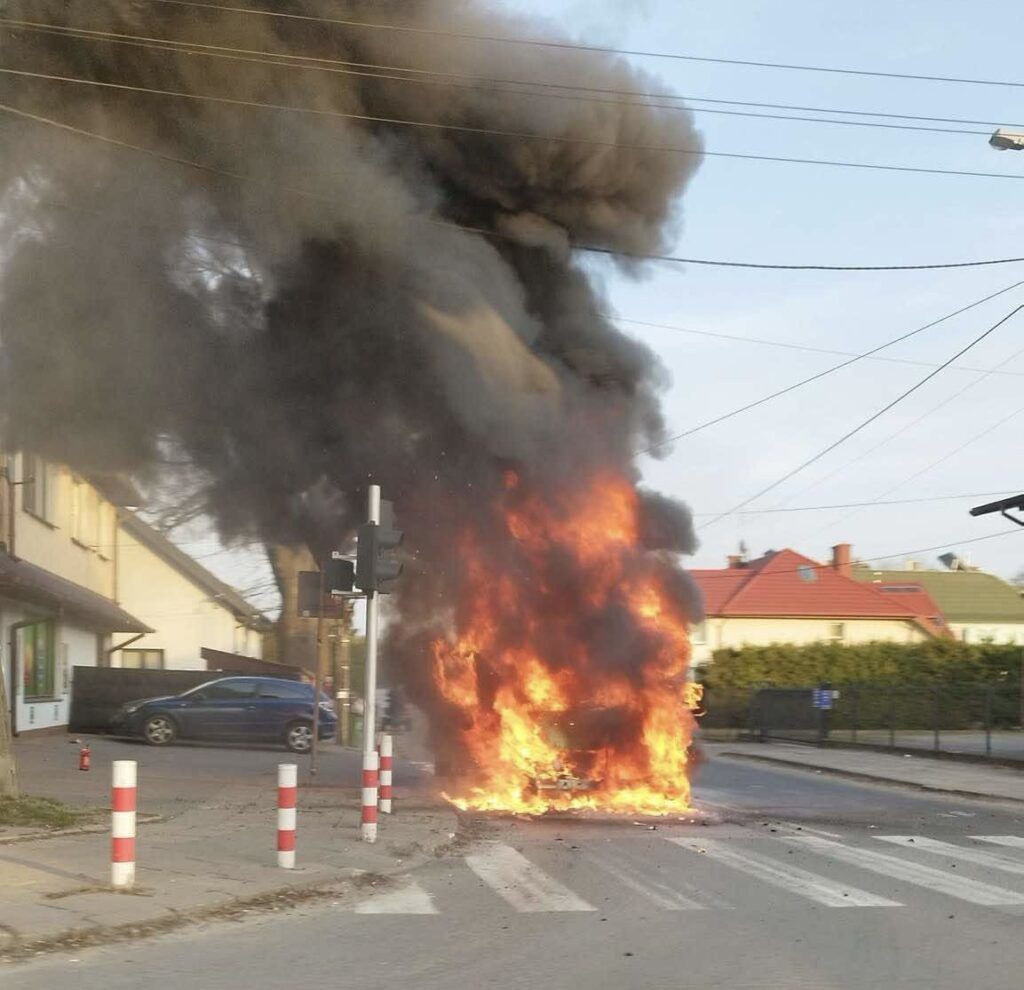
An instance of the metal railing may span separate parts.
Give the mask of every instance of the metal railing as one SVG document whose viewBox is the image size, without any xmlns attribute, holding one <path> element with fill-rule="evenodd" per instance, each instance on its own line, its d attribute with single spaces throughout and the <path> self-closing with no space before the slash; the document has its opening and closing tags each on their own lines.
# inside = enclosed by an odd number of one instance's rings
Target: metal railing
<svg viewBox="0 0 1024 990">
<path fill-rule="evenodd" d="M 709 727 L 742 730 L 750 739 L 781 740 L 828 745 L 852 745 L 906 751 L 923 751 L 1010 762 L 1024 762 L 1024 700 L 1017 683 L 944 683 L 907 685 L 861 683 L 797 688 L 766 687 L 751 691 L 720 689 L 707 691 L 705 724 Z"/>
</svg>

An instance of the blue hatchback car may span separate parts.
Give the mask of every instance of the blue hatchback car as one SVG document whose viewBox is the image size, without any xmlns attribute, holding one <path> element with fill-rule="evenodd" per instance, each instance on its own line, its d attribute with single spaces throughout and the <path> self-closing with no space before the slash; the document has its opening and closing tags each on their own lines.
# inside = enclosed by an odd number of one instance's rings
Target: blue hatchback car
<svg viewBox="0 0 1024 990">
<path fill-rule="evenodd" d="M 154 747 L 168 745 L 179 739 L 267 742 L 279 742 L 295 753 L 307 753 L 312 748 L 315 688 L 311 685 L 291 680 L 266 677 L 227 677 L 205 683 L 178 695 L 140 700 L 123 705 L 111 719 L 110 728 L 115 735 L 140 736 Z M 320 694 L 319 733 L 321 739 L 334 737 L 337 719 L 327 695 Z"/>
</svg>

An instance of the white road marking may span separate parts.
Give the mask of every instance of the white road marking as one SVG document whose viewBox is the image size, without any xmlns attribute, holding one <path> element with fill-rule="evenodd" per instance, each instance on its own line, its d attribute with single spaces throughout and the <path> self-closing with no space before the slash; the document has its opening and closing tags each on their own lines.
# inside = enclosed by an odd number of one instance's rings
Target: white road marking
<svg viewBox="0 0 1024 990">
<path fill-rule="evenodd" d="M 375 895 L 357 904 L 354 909 L 356 914 L 377 914 L 426 915 L 439 913 L 430 895 L 416 883 L 412 883 L 400 889 Z"/>
<path fill-rule="evenodd" d="M 670 838 L 668 840 L 692 852 L 706 854 L 708 857 L 763 881 L 829 907 L 899 907 L 900 903 L 856 888 L 840 884 L 792 865 L 784 864 L 765 856 L 737 848 L 726 841 Z"/>
<path fill-rule="evenodd" d="M 827 840 L 809 836 L 788 839 L 815 852 L 891 878 L 901 880 L 942 893 L 955 898 L 982 905 L 1015 905 L 1024 904 L 1024 894 L 964 877 L 960 877 L 896 857 L 871 850 L 848 846 Z"/>
<path fill-rule="evenodd" d="M 517 911 L 531 912 L 595 911 L 595 907 L 555 880 L 517 851 L 506 845 L 495 843 L 483 851 L 465 857 L 466 863 L 475 874 Z"/>
<path fill-rule="evenodd" d="M 985 836 L 977 835 L 972 837 L 979 841 L 1016 849 L 1024 849 L 1024 838 L 1012 835 L 997 835 Z"/>
<path fill-rule="evenodd" d="M 667 885 L 646 875 L 641 875 L 635 868 L 623 867 L 588 853 L 586 857 L 587 861 L 612 877 L 624 886 L 650 900 L 662 909 L 671 911 L 704 909 L 705 906 L 684 896 Z"/>
<path fill-rule="evenodd" d="M 882 841 L 941 855 L 1017 875 L 1024 875 L 1024 861 L 1014 859 L 982 849 L 968 847 L 924 837 L 914 836 L 885 835 L 874 837 Z"/>
<path fill-rule="evenodd" d="M 783 831 L 787 834 L 808 834 L 815 835 L 827 838 L 840 839 L 844 836 L 840 834 L 806 825 L 798 825 L 797 823 L 782 821 L 784 822 L 778 822 L 775 826 L 779 831 Z"/>
</svg>

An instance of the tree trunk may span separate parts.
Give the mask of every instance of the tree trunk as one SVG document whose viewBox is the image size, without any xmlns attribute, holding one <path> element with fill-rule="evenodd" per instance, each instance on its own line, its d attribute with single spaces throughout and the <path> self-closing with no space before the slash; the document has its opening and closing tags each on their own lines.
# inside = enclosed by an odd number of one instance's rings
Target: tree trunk
<svg viewBox="0 0 1024 990">
<path fill-rule="evenodd" d="M 8 674 L 3 664 L 0 662 L 0 796 L 18 797 L 18 785 L 16 763 L 11 732 L 10 711 L 8 700 Z M 0 653 L 2 653 L 2 645 L 0 645 Z"/>
<path fill-rule="evenodd" d="M 293 547 L 278 545 L 268 545 L 267 553 L 281 595 L 282 607 L 276 626 L 279 653 L 278 662 L 303 668 L 311 672 L 316 670 L 317 661 L 316 620 L 302 617 L 297 614 L 298 576 L 299 571 L 318 570 L 310 551 L 304 547 Z"/>
</svg>

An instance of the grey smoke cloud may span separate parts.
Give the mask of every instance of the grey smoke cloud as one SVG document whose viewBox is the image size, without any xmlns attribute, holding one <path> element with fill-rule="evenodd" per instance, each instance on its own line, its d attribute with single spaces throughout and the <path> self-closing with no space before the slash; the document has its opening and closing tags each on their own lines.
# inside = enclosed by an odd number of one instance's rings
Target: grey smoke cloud
<svg viewBox="0 0 1024 990">
<path fill-rule="evenodd" d="M 323 546 L 360 517 L 366 483 L 379 482 L 396 501 L 419 564 L 398 599 L 409 627 L 425 626 L 457 597 L 460 579 L 450 553 L 451 536 L 469 519 L 487 533 L 488 505 L 510 463 L 541 491 L 608 464 L 636 479 L 632 452 L 664 435 L 657 397 L 666 377 L 654 354 L 617 330 L 568 244 L 587 244 L 625 254 L 658 251 L 677 228 L 680 197 L 700 156 L 380 124 L 0 76 L 0 102 L 238 176 L 176 165 L 0 114 L 0 203 L 5 241 L 0 272 L 0 433 L 80 467 L 153 472 L 162 440 L 172 438 L 208 478 L 209 511 L 224 533 Z M 5 66 L 202 95 L 620 144 L 702 147 L 689 114 L 646 107 L 523 97 L 480 86 L 445 87 L 131 46 L 2 26 Z M 504 79 L 643 90 L 649 82 L 616 58 L 138 3 L 13 0 L 2 7 L 5 17 L 155 38 Z M 538 28 L 504 18 L 481 4 L 436 0 L 370 3 L 300 0 L 275 6 L 289 12 L 446 27 L 469 33 L 535 35 Z M 647 537 L 654 546 L 678 551 L 694 545 L 689 514 L 664 500 L 648 499 Z M 496 238 L 455 228 L 455 224 L 501 233 Z"/>
</svg>

